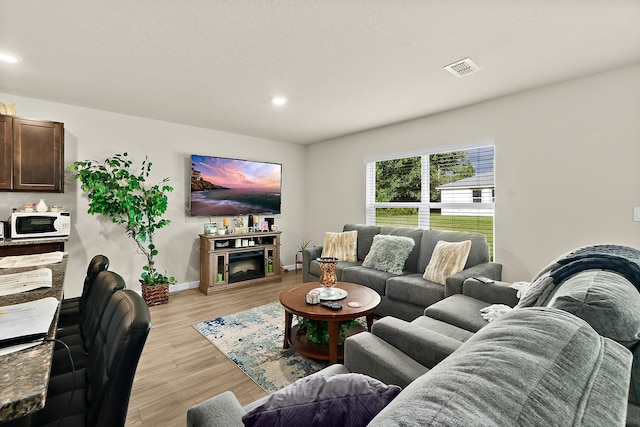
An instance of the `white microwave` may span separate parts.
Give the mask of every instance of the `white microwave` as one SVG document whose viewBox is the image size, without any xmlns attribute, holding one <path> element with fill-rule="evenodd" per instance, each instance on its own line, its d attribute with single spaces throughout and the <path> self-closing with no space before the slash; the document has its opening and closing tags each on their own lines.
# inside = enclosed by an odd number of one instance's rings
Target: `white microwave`
<svg viewBox="0 0 640 427">
<path fill-rule="evenodd" d="M 50 237 L 60 237 L 69 236 L 70 232 L 70 212 L 35 212 L 31 213 L 23 212 L 13 212 L 10 218 L 11 238 L 27 238 Z"/>
</svg>

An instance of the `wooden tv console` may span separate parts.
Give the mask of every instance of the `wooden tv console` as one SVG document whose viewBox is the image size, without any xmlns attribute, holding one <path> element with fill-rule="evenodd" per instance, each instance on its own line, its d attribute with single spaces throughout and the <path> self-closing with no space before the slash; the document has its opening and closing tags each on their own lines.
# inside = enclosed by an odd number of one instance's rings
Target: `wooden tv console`
<svg viewBox="0 0 640 427">
<path fill-rule="evenodd" d="M 239 234 L 200 234 L 200 281 L 199 288 L 204 294 L 208 295 L 216 291 L 237 287 L 282 280 L 282 274 L 280 268 L 280 238 L 281 232 L 254 232 Z"/>
</svg>

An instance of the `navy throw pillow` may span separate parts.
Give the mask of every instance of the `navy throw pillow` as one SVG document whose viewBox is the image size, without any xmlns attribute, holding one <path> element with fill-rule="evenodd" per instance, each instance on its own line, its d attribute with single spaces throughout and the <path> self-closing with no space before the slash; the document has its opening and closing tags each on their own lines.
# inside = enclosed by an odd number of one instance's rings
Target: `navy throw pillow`
<svg viewBox="0 0 640 427">
<path fill-rule="evenodd" d="M 327 427 L 348 427 L 365 426 L 401 391 L 400 387 L 393 385 L 388 386 L 376 379 L 360 374 L 351 373 L 334 375 L 314 375 L 303 378 L 272 394 L 260 405 L 243 416 L 242 420 L 245 426 L 266 427 L 284 426 Z"/>
</svg>

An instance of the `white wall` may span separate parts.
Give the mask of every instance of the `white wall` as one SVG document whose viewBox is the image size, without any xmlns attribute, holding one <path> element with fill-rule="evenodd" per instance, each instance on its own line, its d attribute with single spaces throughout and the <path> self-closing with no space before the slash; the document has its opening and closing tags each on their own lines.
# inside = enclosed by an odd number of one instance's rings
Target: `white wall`
<svg viewBox="0 0 640 427">
<path fill-rule="evenodd" d="M 198 282 L 199 278 L 199 253 L 198 234 L 203 232 L 203 225 L 209 219 L 189 217 L 186 210 L 190 180 L 189 154 L 217 155 L 227 157 L 283 163 L 282 215 L 273 215 L 282 232 L 282 262 L 286 265 L 293 265 L 294 245 L 302 239 L 304 224 L 304 203 L 300 200 L 305 188 L 305 146 L 203 129 L 20 97 L 0 93 L 1 101 L 16 103 L 17 116 L 64 122 L 65 126 L 65 167 L 77 160 L 102 160 L 116 153 L 126 152 L 138 165 L 147 154 L 153 163 L 152 172 L 153 183 L 167 176 L 175 190 L 170 195 L 167 216 L 172 222 L 169 226 L 158 231 L 155 242 L 160 251 L 156 266 L 177 278 L 178 283 Z M 65 295 L 69 297 L 80 295 L 88 262 L 92 256 L 99 253 L 109 257 L 112 270 L 122 275 L 130 288 L 139 289 L 138 278 L 145 260 L 144 256 L 135 253 L 135 244 L 127 237 L 122 229 L 101 216 L 91 216 L 86 213 L 88 200 L 69 171 L 65 173 L 65 194 L 0 193 L 0 218 L 5 221 L 13 207 L 42 198 L 49 204 L 64 204 L 72 213 L 72 233 L 68 244 L 69 260 L 65 284 Z"/>
<path fill-rule="evenodd" d="M 308 181 L 306 237 L 321 245 L 324 231 L 340 231 L 344 222 L 365 223 L 365 173 L 364 158 L 433 147 L 453 147 L 478 141 L 494 140 L 496 148 L 496 260 L 504 265 L 503 278 L 507 280 L 528 280 L 557 256 L 579 246 L 596 243 L 619 243 L 640 248 L 640 222 L 632 222 L 632 207 L 640 205 L 640 64 L 513 95 L 452 111 L 314 144 L 307 149 Z"/>
<path fill-rule="evenodd" d="M 196 238 L 206 219 L 186 216 L 190 153 L 199 153 L 283 163 L 283 214 L 275 217 L 283 232 L 283 265 L 292 264 L 296 244 L 304 238 L 321 245 L 324 231 L 339 231 L 346 222 L 365 222 L 365 169 L 363 158 L 432 147 L 449 147 L 494 139 L 496 148 L 496 260 L 504 264 L 505 280 L 527 280 L 554 258 L 578 246 L 595 243 L 620 243 L 640 248 L 640 223 L 632 221 L 632 206 L 640 206 L 640 119 L 640 64 L 584 78 L 542 88 L 456 110 L 315 144 L 307 147 L 70 106 L 0 93 L 2 102 L 16 102 L 17 115 L 65 122 L 65 165 L 84 159 L 100 160 L 114 153 L 126 151 L 139 162 L 147 153 L 154 163 L 153 174 L 157 181 L 168 175 L 175 190 L 169 199 L 171 226 L 158 232 L 157 243 L 160 248 L 158 264 L 183 283 L 199 281 L 199 252 Z M 123 275 L 131 288 L 138 288 L 137 278 L 144 259 L 116 225 L 86 213 L 87 201 L 68 171 L 63 194 L 0 193 L 0 218 L 7 218 L 12 207 L 43 197 L 50 204 L 64 204 L 73 212 L 73 227 L 69 245 L 70 259 L 65 285 L 67 296 L 79 295 L 88 260 L 95 254 L 103 253 L 112 260 L 112 269 Z"/>
</svg>

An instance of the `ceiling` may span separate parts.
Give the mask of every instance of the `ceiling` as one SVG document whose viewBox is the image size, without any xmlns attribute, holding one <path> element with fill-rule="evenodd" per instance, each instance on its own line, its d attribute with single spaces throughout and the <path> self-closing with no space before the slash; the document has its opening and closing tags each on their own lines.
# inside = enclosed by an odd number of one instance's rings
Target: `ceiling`
<svg viewBox="0 0 640 427">
<path fill-rule="evenodd" d="M 23 59 L 17 64 L 0 63 L 0 92 L 45 100 L 299 144 L 308 144 L 479 102 L 513 93 L 626 65 L 640 63 L 640 0 L 383 0 L 95 0 L 1 0 L 0 5 L 0 52 L 13 52 Z M 481 71 L 462 78 L 455 77 L 442 67 L 468 56 L 481 67 Z M 278 108 L 269 102 L 276 95 L 288 96 L 288 103 Z"/>
</svg>

